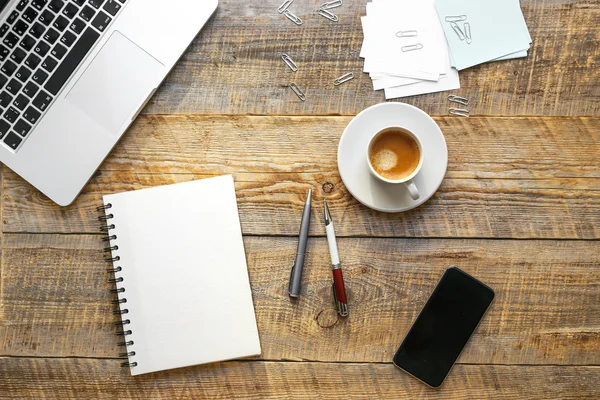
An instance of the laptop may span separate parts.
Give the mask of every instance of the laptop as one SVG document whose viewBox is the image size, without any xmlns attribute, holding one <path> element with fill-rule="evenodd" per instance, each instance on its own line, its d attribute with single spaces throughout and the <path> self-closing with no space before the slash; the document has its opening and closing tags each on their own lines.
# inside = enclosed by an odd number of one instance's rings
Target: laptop
<svg viewBox="0 0 600 400">
<path fill-rule="evenodd" d="M 63 206 L 72 203 L 113 147 L 148 101 L 180 57 L 216 9 L 218 0 L 0 0 L 0 161 L 17 173 L 56 203 Z"/>
</svg>

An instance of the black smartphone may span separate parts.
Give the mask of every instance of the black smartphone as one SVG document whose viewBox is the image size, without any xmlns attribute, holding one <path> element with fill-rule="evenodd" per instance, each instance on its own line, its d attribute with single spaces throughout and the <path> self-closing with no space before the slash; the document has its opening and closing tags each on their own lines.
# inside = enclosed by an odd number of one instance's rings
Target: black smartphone
<svg viewBox="0 0 600 400">
<path fill-rule="evenodd" d="M 440 387 L 463 349 L 494 299 L 494 291 L 489 287 L 456 267 L 451 267 L 447 269 L 397 351 L 393 360 L 394 365 L 428 385 L 432 387 Z"/>
</svg>

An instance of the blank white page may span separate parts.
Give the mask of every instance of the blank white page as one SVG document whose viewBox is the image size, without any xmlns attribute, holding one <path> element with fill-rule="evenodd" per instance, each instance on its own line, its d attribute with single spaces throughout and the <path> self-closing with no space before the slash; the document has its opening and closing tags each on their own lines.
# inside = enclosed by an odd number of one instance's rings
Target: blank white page
<svg viewBox="0 0 600 400">
<path fill-rule="evenodd" d="M 115 216 L 107 222 L 115 225 L 109 234 L 118 236 L 110 244 L 119 248 L 111 254 L 121 259 L 113 264 L 123 269 L 115 275 L 124 279 L 117 286 L 126 290 L 118 295 L 127 301 L 119 306 L 130 311 L 121 318 L 131 322 L 123 327 L 132 332 L 124 340 L 135 342 L 126 351 L 135 353 L 128 361 L 138 365 L 131 367 L 132 376 L 162 370 L 256 355 L 261 351 L 251 293 L 233 180 L 231 175 L 105 196 L 104 205 L 113 205 L 105 213 Z"/>
</svg>

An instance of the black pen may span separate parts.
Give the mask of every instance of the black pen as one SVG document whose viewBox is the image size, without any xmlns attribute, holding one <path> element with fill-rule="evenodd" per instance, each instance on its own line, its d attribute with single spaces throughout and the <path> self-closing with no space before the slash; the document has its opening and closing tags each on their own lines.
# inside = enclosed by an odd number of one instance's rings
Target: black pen
<svg viewBox="0 0 600 400">
<path fill-rule="evenodd" d="M 290 297 L 296 298 L 300 296 L 302 274 L 303 270 L 310 224 L 311 210 L 311 205 L 312 189 L 309 189 L 307 199 L 305 204 L 301 222 L 298 244 L 295 261 L 292 267 L 288 290 Z"/>
</svg>

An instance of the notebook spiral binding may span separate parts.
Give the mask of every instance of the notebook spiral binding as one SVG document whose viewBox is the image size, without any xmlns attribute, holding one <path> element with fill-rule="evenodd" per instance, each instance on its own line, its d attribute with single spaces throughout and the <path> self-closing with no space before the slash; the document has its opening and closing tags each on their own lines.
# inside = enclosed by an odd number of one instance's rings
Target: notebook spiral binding
<svg viewBox="0 0 600 400">
<path fill-rule="evenodd" d="M 97 207 L 97 211 L 104 214 L 99 216 L 97 221 L 101 224 L 99 230 L 107 235 L 102 238 L 102 242 L 110 242 L 116 240 L 117 236 L 109 232 L 116 226 L 108 221 L 114 218 L 114 214 L 110 213 L 106 214 L 106 210 L 112 209 L 112 204 L 108 203 L 105 205 Z M 118 245 L 108 246 L 103 249 L 104 253 L 109 255 L 103 259 L 106 263 L 113 263 L 114 267 L 107 269 L 107 273 L 113 274 L 113 278 L 107 281 L 116 285 L 124 281 L 123 277 L 117 277 L 116 274 L 122 271 L 122 266 L 114 266 L 114 263 L 120 261 L 120 256 L 112 256 L 113 251 L 117 251 L 119 249 Z M 132 322 L 128 319 L 123 319 L 113 325 L 122 327 L 115 334 L 124 338 L 133 334 L 132 330 L 124 328 Z M 127 308 L 122 309 L 118 306 L 127 302 L 127 298 L 119 298 L 110 302 L 118 307 L 113 312 L 114 315 L 122 316 L 130 312 Z M 132 346 L 135 342 L 132 340 L 125 340 L 118 343 L 118 346 L 125 347 Z M 135 356 L 135 351 L 126 351 L 119 354 L 119 356 L 129 358 Z M 109 291 L 113 294 L 123 293 L 127 290 L 123 287 L 118 287 Z M 123 367 L 136 367 L 139 363 L 127 361 L 120 364 Z"/>
</svg>

